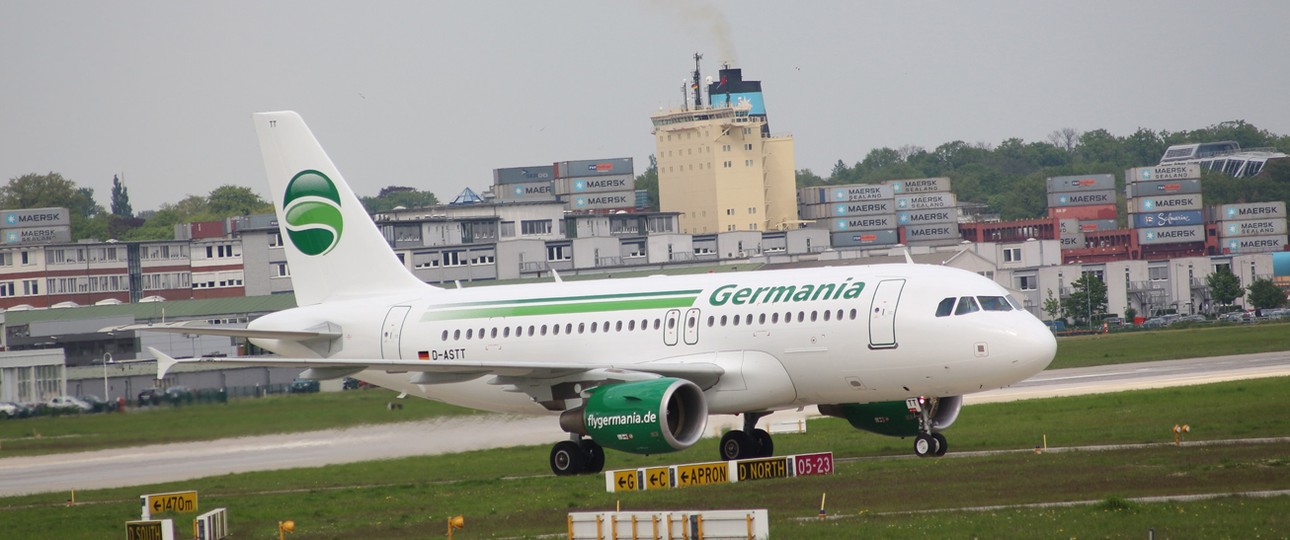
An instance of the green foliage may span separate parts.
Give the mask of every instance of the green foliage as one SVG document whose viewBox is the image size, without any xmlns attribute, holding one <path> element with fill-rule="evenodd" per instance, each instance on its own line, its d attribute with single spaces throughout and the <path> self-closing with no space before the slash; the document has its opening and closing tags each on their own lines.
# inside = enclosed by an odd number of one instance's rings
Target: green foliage
<svg viewBox="0 0 1290 540">
<path fill-rule="evenodd" d="M 651 154 L 649 157 L 649 166 L 643 173 L 635 178 L 634 185 L 634 190 L 646 190 L 649 201 L 648 209 L 651 211 L 659 211 L 659 194 L 658 179 L 657 160 L 655 155 Z"/>
<path fill-rule="evenodd" d="M 1066 298 L 1062 300 L 1063 311 L 1074 319 L 1078 325 L 1086 326 L 1091 324 L 1091 318 L 1101 314 L 1105 312 L 1107 303 L 1107 292 L 1105 284 L 1093 274 L 1089 272 L 1084 272 L 1080 279 L 1072 283 L 1072 293 Z"/>
<path fill-rule="evenodd" d="M 54 171 L 44 175 L 28 174 L 10 180 L 7 185 L 0 187 L 0 208 L 9 209 L 20 209 L 54 207 L 69 208 L 72 240 L 77 240 L 85 238 L 102 238 L 106 231 L 106 222 L 96 222 L 93 218 L 103 213 L 103 209 L 95 202 L 92 188 L 78 188 L 75 183 Z"/>
<path fill-rule="evenodd" d="M 1211 295 L 1219 304 L 1224 305 L 1230 304 L 1237 298 L 1243 295 L 1244 291 L 1240 284 L 1239 278 L 1232 273 L 1229 268 L 1225 267 L 1220 267 L 1205 279 Z"/>
<path fill-rule="evenodd" d="M 419 191 L 414 188 L 405 186 L 387 186 L 380 191 L 376 197 L 361 197 L 360 201 L 368 213 L 374 213 L 390 211 L 397 207 L 401 207 L 409 209 L 416 208 L 422 208 L 439 204 L 437 197 L 434 193 L 427 191 Z"/>
<path fill-rule="evenodd" d="M 1043 302 L 1042 307 L 1043 312 L 1048 315 L 1048 320 L 1056 320 L 1061 314 L 1061 303 L 1054 295 L 1052 289 L 1048 289 L 1046 298 Z"/>
<path fill-rule="evenodd" d="M 112 215 L 127 218 L 133 218 L 133 213 L 132 207 L 129 201 L 128 189 L 118 177 L 114 175 L 110 206 Z"/>
<path fill-rule="evenodd" d="M 1278 308 L 1286 305 L 1287 302 L 1286 293 L 1270 280 L 1266 279 L 1257 279 L 1248 287 L 1249 295 L 1248 301 L 1257 309 L 1261 309 Z"/>
<path fill-rule="evenodd" d="M 223 185 L 213 190 L 205 199 L 204 211 L 216 219 L 237 216 L 270 213 L 274 211 L 272 205 L 248 188 L 243 186 Z"/>
</svg>

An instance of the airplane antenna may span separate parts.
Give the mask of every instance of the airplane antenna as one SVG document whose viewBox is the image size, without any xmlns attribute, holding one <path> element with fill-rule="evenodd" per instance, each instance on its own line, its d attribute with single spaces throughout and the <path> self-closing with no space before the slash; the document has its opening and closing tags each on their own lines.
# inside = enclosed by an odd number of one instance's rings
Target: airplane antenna
<svg viewBox="0 0 1290 540">
<path fill-rule="evenodd" d="M 552 275 L 556 283 L 562 283 L 563 281 L 559 274 L 558 273 L 553 267 L 551 270 Z"/>
<path fill-rule="evenodd" d="M 903 252 L 905 259 L 908 264 L 914 264 L 911 254 L 907 246 L 903 248 Z"/>
<path fill-rule="evenodd" d="M 463 288 L 459 279 L 453 281 L 457 289 L 461 289 Z"/>
</svg>

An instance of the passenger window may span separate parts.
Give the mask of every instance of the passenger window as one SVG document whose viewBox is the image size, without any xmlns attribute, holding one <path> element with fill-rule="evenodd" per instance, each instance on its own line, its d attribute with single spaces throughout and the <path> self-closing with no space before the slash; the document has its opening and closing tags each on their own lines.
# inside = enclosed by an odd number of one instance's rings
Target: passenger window
<svg viewBox="0 0 1290 540">
<path fill-rule="evenodd" d="M 713 327 L 715 322 L 715 317 L 710 315 L 707 320 L 707 326 L 709 327 Z"/>
<path fill-rule="evenodd" d="M 737 315 L 733 317 L 732 318 L 732 324 L 735 326 L 739 326 L 740 324 L 741 317 Z"/>
<path fill-rule="evenodd" d="M 498 333 L 496 327 L 494 327 L 490 329 L 490 338 L 496 338 Z"/>
<path fill-rule="evenodd" d="M 804 321 L 805 319 L 805 313 L 801 311 L 799 311 L 797 316 L 797 320 L 799 323 Z"/>
<path fill-rule="evenodd" d="M 535 335 L 535 327 L 534 325 L 530 325 L 528 331 L 528 335 L 531 337 Z M 545 334 L 545 332 L 542 333 Z"/>
<path fill-rule="evenodd" d="M 466 339 L 469 340 L 473 338 L 473 329 L 468 329 L 466 332 Z"/>
<path fill-rule="evenodd" d="M 593 322 L 590 327 L 590 332 L 594 334 L 595 333 L 597 332 L 598 324 L 598 322 Z"/>
<path fill-rule="evenodd" d="M 615 331 L 617 331 L 621 332 L 622 330 L 623 325 L 622 321 L 617 321 L 615 325 Z"/>
<path fill-rule="evenodd" d="M 831 316 L 831 311 L 825 310 L 823 313 L 823 320 L 827 322 L 828 321 L 830 320 Z"/>
<path fill-rule="evenodd" d="M 1010 311 L 1012 308 L 1005 298 L 1000 296 L 978 296 L 977 298 L 983 310 L 990 311 Z"/>
<path fill-rule="evenodd" d="M 570 322 L 565 325 L 565 333 L 568 334 L 572 334 L 573 326 Z"/>
<path fill-rule="evenodd" d="M 957 307 L 955 311 L 955 315 L 962 315 L 973 312 L 979 311 L 980 309 L 973 297 L 964 296 L 960 298 Z"/>
<path fill-rule="evenodd" d="M 676 320 L 672 318 L 668 318 L 667 326 L 669 330 L 675 328 L 675 326 Z"/>
<path fill-rule="evenodd" d="M 578 328 L 578 333 L 580 334 L 584 333 L 585 327 L 585 323 L 579 323 Z"/>
<path fill-rule="evenodd" d="M 771 320 L 772 324 L 777 324 L 779 321 L 779 315 L 776 311 L 776 313 L 772 313 Z"/>
<path fill-rule="evenodd" d="M 628 331 L 634 331 L 635 329 L 635 320 L 633 319 L 628 322 Z"/>
<path fill-rule="evenodd" d="M 560 325 L 557 324 L 552 326 L 552 334 L 555 335 L 559 335 L 560 333 Z"/>
<path fill-rule="evenodd" d="M 720 319 L 720 325 L 724 327 L 727 323 L 727 316 L 723 315 L 722 315 Z"/>
<path fill-rule="evenodd" d="M 814 323 L 817 319 L 817 313 L 816 311 L 812 311 L 810 315 L 810 321 Z"/>
<path fill-rule="evenodd" d="M 849 313 L 849 318 L 852 320 L 856 319 L 858 313 L 856 309 L 851 309 Z"/>
<path fill-rule="evenodd" d="M 545 324 L 540 326 L 540 335 L 542 336 L 546 336 L 548 327 Z"/>
<path fill-rule="evenodd" d="M 504 327 L 503 330 L 503 337 L 505 338 L 509 338 L 511 331 L 509 327 Z"/>
<path fill-rule="evenodd" d="M 766 316 L 764 313 L 759 315 L 758 320 L 758 324 L 763 325 L 766 323 Z"/>
<path fill-rule="evenodd" d="M 752 314 L 747 314 L 745 317 L 745 325 L 751 325 L 752 323 L 752 318 L 753 320 Z"/>
<path fill-rule="evenodd" d="M 448 330 L 445 329 L 442 334 L 441 340 L 443 341 L 447 341 L 448 335 L 449 335 Z"/>
<path fill-rule="evenodd" d="M 952 297 L 943 299 L 939 304 L 936 313 L 936 317 L 941 317 L 950 316 L 953 312 L 955 302 L 955 298 Z"/>
</svg>

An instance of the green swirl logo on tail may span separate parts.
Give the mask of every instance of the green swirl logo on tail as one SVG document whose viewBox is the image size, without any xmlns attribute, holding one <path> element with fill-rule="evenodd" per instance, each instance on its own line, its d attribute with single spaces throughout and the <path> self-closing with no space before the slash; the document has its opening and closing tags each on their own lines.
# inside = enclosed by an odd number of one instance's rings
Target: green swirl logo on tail
<svg viewBox="0 0 1290 540">
<path fill-rule="evenodd" d="M 343 229 L 343 219 L 340 209 L 340 196 L 333 182 L 324 174 L 315 170 L 305 170 L 296 174 L 288 184 L 283 199 L 284 212 L 288 236 L 293 245 L 304 254 L 314 256 L 325 254 L 335 247 L 341 237 Z"/>
</svg>

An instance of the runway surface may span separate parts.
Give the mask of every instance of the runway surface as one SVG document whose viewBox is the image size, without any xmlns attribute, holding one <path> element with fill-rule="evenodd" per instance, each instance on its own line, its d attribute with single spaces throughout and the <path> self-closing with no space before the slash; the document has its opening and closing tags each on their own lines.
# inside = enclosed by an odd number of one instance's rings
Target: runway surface
<svg viewBox="0 0 1290 540">
<path fill-rule="evenodd" d="M 523 445 L 553 443 L 566 438 L 553 417 L 518 417 L 481 415 L 310 432 L 135 447 L 98 451 L 0 459 L 0 496 L 131 486 L 177 481 L 231 473 L 305 467 Z M 1146 389 L 1275 376 L 1290 376 L 1290 351 L 1045 371 L 1012 387 L 965 396 L 965 404 L 971 404 Z M 813 407 L 798 411 L 778 412 L 761 421 L 778 423 L 818 415 Z M 736 416 L 711 417 L 709 435 L 740 424 Z"/>
</svg>

